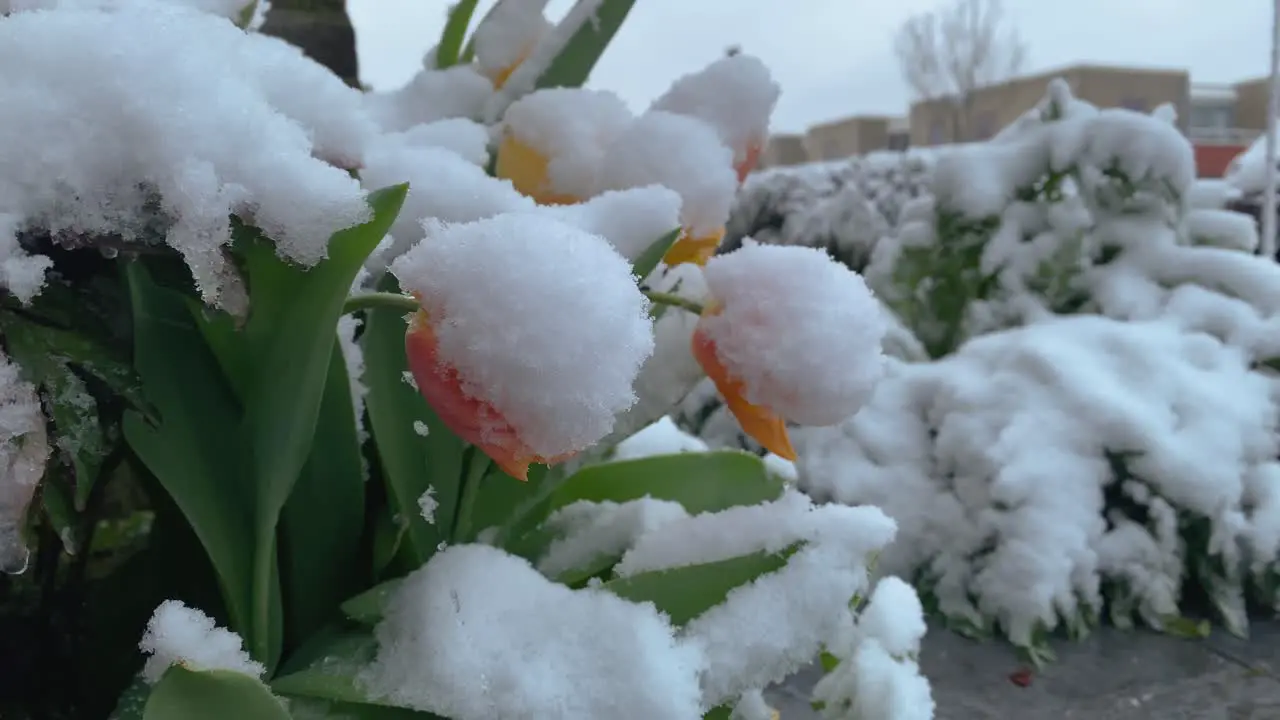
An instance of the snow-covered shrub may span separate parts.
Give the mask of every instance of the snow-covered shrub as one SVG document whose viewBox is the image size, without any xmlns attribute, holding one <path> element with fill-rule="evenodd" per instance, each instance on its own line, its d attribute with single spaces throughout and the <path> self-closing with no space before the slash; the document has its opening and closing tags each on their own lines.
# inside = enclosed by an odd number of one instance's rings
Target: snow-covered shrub
<svg viewBox="0 0 1280 720">
<path fill-rule="evenodd" d="M 39 540 L 33 591 L 43 615 L 70 605 L 93 613 L 35 625 L 91 629 L 92 644 L 55 637 L 38 653 L 40 677 L 66 678 L 60 717 L 104 717 L 118 697 L 119 717 L 334 718 L 405 712 L 472 720 L 506 717 L 693 720 L 761 706 L 762 690 L 827 651 L 844 663 L 828 686 L 832 717 L 930 718 L 934 705 L 919 678 L 904 673 L 923 623 L 918 600 L 885 585 L 902 615 L 850 604 L 875 592 L 867 566 L 891 543 L 897 524 L 874 507 L 817 506 L 798 490 L 784 417 L 831 424 L 855 412 L 882 378 L 886 318 L 861 277 L 815 249 L 745 245 L 715 258 L 737 185 L 756 160 L 779 89 L 757 58 L 728 57 L 677 81 L 651 108 L 635 115 L 612 93 L 579 88 L 632 3 L 625 0 L 582 0 L 555 26 L 534 2 L 503 0 L 464 44 L 475 2 L 456 3 L 442 39 L 411 83 L 392 93 L 361 93 L 284 42 L 252 33 L 266 4 L 228 0 L 34 0 L 4 4 L 0 52 L 17 71 L 0 80 L 0 103 L 10 112 L 0 142 L 0 419 L 0 550 L 5 571 L 21 572 L 31 540 Z M 668 414 L 705 372 L 755 437 L 778 450 L 767 460 L 737 451 L 668 452 L 670 438 L 634 438 L 597 463 L 616 441 Z M 906 678 L 902 706 L 843 702 L 892 676 Z M 85 701 L 75 680 L 84 668 L 106 696 Z M 109 520 L 144 528 L 122 540 Z M 86 656 L 55 657 L 64 645 Z"/>
<path fill-rule="evenodd" d="M 732 250 L 746 238 L 769 244 L 800 245 L 827 250 L 833 257 L 861 272 L 879 241 L 894 234 L 904 205 L 927 192 L 931 166 L 938 149 L 919 149 L 906 152 L 883 151 L 843 161 L 815 163 L 771 169 L 750 176 L 737 196 L 726 232 L 725 250 Z"/>
<path fill-rule="evenodd" d="M 1246 603 L 1276 607 L 1280 517 L 1273 499 L 1280 490 L 1279 395 L 1274 365 L 1280 354 L 1280 267 L 1251 253 L 1258 240 L 1251 221 L 1221 209 L 1234 195 L 1223 183 L 1195 181 L 1191 149 L 1164 108 L 1148 115 L 1122 110 L 1100 110 L 1071 98 L 1064 84 L 1054 82 L 1044 103 L 988 143 L 957 147 L 936 159 L 932 192 L 907 209 L 895 243 L 879 243 L 867 279 L 937 360 L 891 363 L 869 404 L 837 429 L 795 429 L 800 487 L 819 499 L 880 506 L 901 525 L 898 539 L 880 558 L 879 569 L 913 581 L 931 606 L 957 627 L 977 634 L 1000 632 L 1041 659 L 1052 630 L 1080 636 L 1102 619 L 1164 627 L 1203 598 L 1233 633 L 1247 629 Z"/>
</svg>

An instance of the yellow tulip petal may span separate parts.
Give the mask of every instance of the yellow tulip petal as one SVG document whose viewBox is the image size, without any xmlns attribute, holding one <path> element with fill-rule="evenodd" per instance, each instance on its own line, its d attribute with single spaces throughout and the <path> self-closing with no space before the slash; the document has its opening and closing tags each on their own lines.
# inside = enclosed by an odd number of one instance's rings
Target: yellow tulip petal
<svg viewBox="0 0 1280 720">
<path fill-rule="evenodd" d="M 663 257 L 663 263 L 670 267 L 687 263 L 691 263 L 701 266 L 705 265 L 715 253 L 722 241 L 725 229 L 721 228 L 714 232 L 700 237 L 690 237 L 685 233 L 672 246 Z"/>
<path fill-rule="evenodd" d="M 564 205 L 579 202 L 580 199 L 572 196 L 557 194 L 551 191 L 548 173 L 550 158 L 508 132 L 500 143 L 495 170 L 497 177 L 510 180 L 516 190 L 543 205 Z"/>
</svg>

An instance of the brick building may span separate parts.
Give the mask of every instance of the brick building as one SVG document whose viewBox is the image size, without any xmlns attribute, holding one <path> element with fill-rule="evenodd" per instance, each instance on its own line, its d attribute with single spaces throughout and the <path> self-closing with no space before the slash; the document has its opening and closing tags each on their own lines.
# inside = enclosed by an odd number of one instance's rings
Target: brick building
<svg viewBox="0 0 1280 720">
<path fill-rule="evenodd" d="M 1262 132 L 1266 122 L 1267 78 L 1217 85 L 1193 83 L 1186 70 L 1123 67 L 1083 64 L 1013 79 L 977 90 L 972 96 L 972 111 L 959 121 L 946 99 L 913 103 L 906 117 L 854 116 L 812 126 L 804 134 L 778 135 L 772 138 L 761 164 L 766 167 L 840 158 L 881 150 L 988 139 L 1040 101 L 1051 78 L 1063 77 L 1077 97 L 1100 107 L 1124 107 L 1145 112 L 1167 102 L 1177 110 L 1179 127 L 1194 144 L 1199 171 L 1203 177 L 1220 177 L 1229 162 Z"/>
</svg>

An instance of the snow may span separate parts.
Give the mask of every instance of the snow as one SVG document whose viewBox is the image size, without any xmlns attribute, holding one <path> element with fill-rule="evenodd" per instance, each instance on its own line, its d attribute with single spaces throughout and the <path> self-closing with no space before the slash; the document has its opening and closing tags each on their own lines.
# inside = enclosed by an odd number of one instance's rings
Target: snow
<svg viewBox="0 0 1280 720">
<path fill-rule="evenodd" d="M 511 178 L 518 189 L 535 198 L 548 195 L 586 199 L 596 193 L 602 153 L 606 144 L 632 120 L 632 113 L 620 97 L 609 91 L 572 88 L 553 88 L 533 92 L 512 103 L 503 117 L 504 146 L 499 151 L 498 176 Z M 504 161 L 517 155 L 513 143 L 525 146 L 545 160 L 545 176 L 516 174 L 505 167 Z"/>
<path fill-rule="evenodd" d="M 27 510 L 40 480 L 44 474 L 50 451 L 44 416 L 34 386 L 22 378 L 20 368 L 0 352 L 0 571 L 14 573 L 26 570 L 29 554 L 22 536 Z"/>
<path fill-rule="evenodd" d="M 1184 581 L 1181 544 L 1157 524 L 1171 506 L 1209 522 L 1225 562 L 1250 543 L 1250 478 L 1263 485 L 1276 475 L 1277 381 L 1250 370 L 1245 354 L 1206 335 L 1183 330 L 1166 321 L 1127 322 L 1082 315 L 979 337 L 935 364 L 896 365 L 865 409 L 840 428 L 796 431 L 802 488 L 842 503 L 879 505 L 902 525 L 899 541 L 885 550 L 880 568 L 901 577 L 924 576 L 944 615 L 985 624 L 980 618 L 994 618 L 1015 643 L 1028 646 L 1036 629 L 1079 626 L 1099 610 L 1104 583 L 1125 588 L 1114 596 L 1153 622 L 1176 611 L 1177 591 Z M 1113 487 L 1147 510 L 1131 517 L 1109 514 L 1104 500 Z M 1263 557 L 1274 558 L 1275 546 L 1253 548 Z M 1144 527 L 1140 518 L 1149 512 L 1153 524 Z M 1269 510 L 1257 518 L 1270 525 Z"/>
<path fill-rule="evenodd" d="M 524 59 L 530 55 L 539 42 L 552 30 L 552 26 L 543 15 L 547 0 L 499 0 L 478 26 L 472 36 L 475 50 L 475 60 L 479 70 L 499 88 L 504 84 L 507 78 Z"/>
<path fill-rule="evenodd" d="M 337 337 L 345 368 L 349 380 L 352 405 L 359 439 L 361 443 L 369 437 L 364 424 L 365 399 L 369 391 L 363 381 L 365 370 L 363 347 L 356 341 L 362 321 L 353 315 L 345 315 L 338 319 Z"/>
<path fill-rule="evenodd" d="M 501 89 L 486 101 L 482 115 L 487 123 L 494 123 L 500 120 L 513 102 L 534 92 L 539 80 L 579 30 L 589 23 L 594 23 L 603 0 L 576 0 L 573 6 L 555 27 L 541 35 L 535 46 L 507 78 Z M 532 4 L 546 3 L 541 0 L 532 0 Z"/>
<path fill-rule="evenodd" d="M 617 460 L 634 459 L 653 456 L 689 452 L 703 452 L 709 449 L 707 444 L 700 439 L 679 429 L 668 415 L 662 418 L 621 442 L 614 448 L 613 459 Z"/>
<path fill-rule="evenodd" d="M 557 717 L 575 720 L 596 718 L 696 720 L 702 716 L 697 672 L 704 662 L 699 646 L 678 640 L 668 620 L 650 604 L 631 603 L 598 588 L 574 590 L 547 580 L 524 560 L 484 545 L 456 545 L 438 553 L 422 568 L 410 574 L 389 601 L 385 617 L 376 630 L 380 648 L 374 663 L 361 678 L 369 692 L 403 706 L 461 720 L 488 720 L 492 718 Z"/>
<path fill-rule="evenodd" d="M 395 260 L 390 267 L 403 289 L 418 296 L 437 343 L 438 361 L 456 371 L 464 394 L 487 402 L 533 454 L 547 458 L 576 453 L 597 442 L 612 430 L 615 416 L 635 403 L 633 381 L 654 347 L 648 304 L 632 279 L 630 266 L 604 239 L 563 222 L 537 214 L 507 213 L 471 223 L 431 225 L 426 239 Z"/>
<path fill-rule="evenodd" d="M 119 234 L 127 240 L 148 242 L 157 234 L 183 254 L 207 302 L 218 302 L 230 271 L 221 249 L 229 240 L 229 214 L 247 214 L 274 239 L 282 256 L 307 265 L 325 257 L 327 238 L 337 230 L 362 222 L 369 213 L 357 181 L 324 160 L 354 167 L 376 127 L 362 111 L 361 94 L 281 40 L 242 31 L 222 18 L 171 4 L 127 2 L 112 10 L 61 8 L 53 12 L 18 12 L 0 21 L 0 60 L 25 70 L 0 82 L 9 116 L 0 145 L 0 174 L 11 179 L 0 186 L 0 211 L 7 219 L 1 241 L 5 286 L 28 298 L 48 263 L 24 260 L 12 232 L 29 223 L 69 235 Z M 155 228 L 155 200 L 166 222 Z M 75 205 L 58 201 L 72 194 L 80 199 Z"/>
<path fill-rule="evenodd" d="M 456 65 L 443 70 L 434 69 L 434 61 L 428 65 L 424 60 L 424 68 L 413 76 L 405 86 L 394 91 L 365 93 L 365 105 L 383 130 L 392 132 L 409 130 L 418 125 L 453 118 L 466 118 L 477 120 L 483 117 L 484 108 L 495 93 L 492 82 L 470 65 Z"/>
<path fill-rule="evenodd" d="M 417 503 L 421 517 L 429 524 L 435 524 L 436 521 L 435 514 L 439 507 L 439 502 L 435 495 L 436 492 L 434 486 L 429 486 L 418 499 Z"/>
<path fill-rule="evenodd" d="M 781 86 L 773 80 L 768 68 L 758 58 L 744 54 L 738 54 L 716 60 L 700 71 L 677 79 L 665 93 L 653 102 L 651 109 L 689 116 L 703 121 L 716 130 L 725 145 L 733 151 L 735 165 L 746 162 L 752 152 L 758 153 L 767 138 L 770 117 L 781 93 Z"/>
<path fill-rule="evenodd" d="M 687 518 L 687 514 L 679 503 L 646 498 L 626 503 L 580 501 L 561 508 L 551 515 L 543 525 L 559 538 L 551 543 L 537 563 L 538 570 L 549 577 L 556 577 L 568 571 L 589 566 L 595 559 L 620 557 L 643 536 L 659 529 L 675 520 Z"/>
<path fill-rule="evenodd" d="M 703 238 L 721 232 L 727 220 L 737 186 L 737 178 L 732 166 L 732 153 L 720 140 L 713 128 L 701 121 L 681 115 L 651 110 L 637 118 L 611 137 L 603 152 L 598 188 L 618 190 L 657 183 L 674 190 L 682 198 L 681 221 L 690 237 Z"/>
<path fill-rule="evenodd" d="M 634 261 L 658 240 L 679 227 L 680 196 L 668 187 L 654 184 L 622 190 L 602 192 L 583 202 L 569 205 L 543 207 L 543 211 L 606 238 L 624 258 Z"/>
<path fill-rule="evenodd" d="M 383 268 L 425 237 L 424 220 L 459 223 L 490 218 L 503 213 L 533 211 L 535 203 L 515 190 L 509 182 L 491 177 L 482 168 L 457 153 L 442 147 L 408 145 L 389 138 L 374 145 L 366 156 L 361 176 L 365 188 L 375 189 L 407 181 L 411 185 L 400 212 L 390 231 L 394 240 L 391 246 L 370 259 L 367 264 L 373 268 Z"/>
<path fill-rule="evenodd" d="M 704 316 L 698 327 L 714 345 L 717 356 L 733 376 L 745 383 L 748 402 L 768 408 L 795 422 L 808 425 L 832 425 L 854 413 L 863 404 L 882 374 L 883 356 L 880 345 L 886 329 L 875 299 L 861 277 L 813 248 L 752 244 L 712 259 L 704 270 L 708 287 L 719 311 Z"/>
<path fill-rule="evenodd" d="M 179 665 L 194 671 L 223 670 L 242 673 L 259 679 L 265 672 L 265 668 L 250 658 L 239 635 L 227 629 L 218 627 L 213 620 L 198 609 L 189 607 L 176 600 L 166 600 L 157 607 L 149 621 L 138 647 L 148 656 L 142 672 L 144 679 L 153 684 L 159 681 L 169 667 Z"/>
</svg>

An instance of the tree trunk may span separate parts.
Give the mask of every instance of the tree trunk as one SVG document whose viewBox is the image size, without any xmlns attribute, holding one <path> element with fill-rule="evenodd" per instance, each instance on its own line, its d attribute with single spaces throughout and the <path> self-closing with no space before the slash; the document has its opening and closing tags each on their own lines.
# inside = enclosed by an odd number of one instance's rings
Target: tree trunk
<svg viewBox="0 0 1280 720">
<path fill-rule="evenodd" d="M 350 85 L 359 87 L 358 63 L 354 30 L 347 13 L 344 0 L 273 0 L 261 31 L 265 34 L 280 38 L 298 47 L 309 57 L 328 68 Z"/>
</svg>

